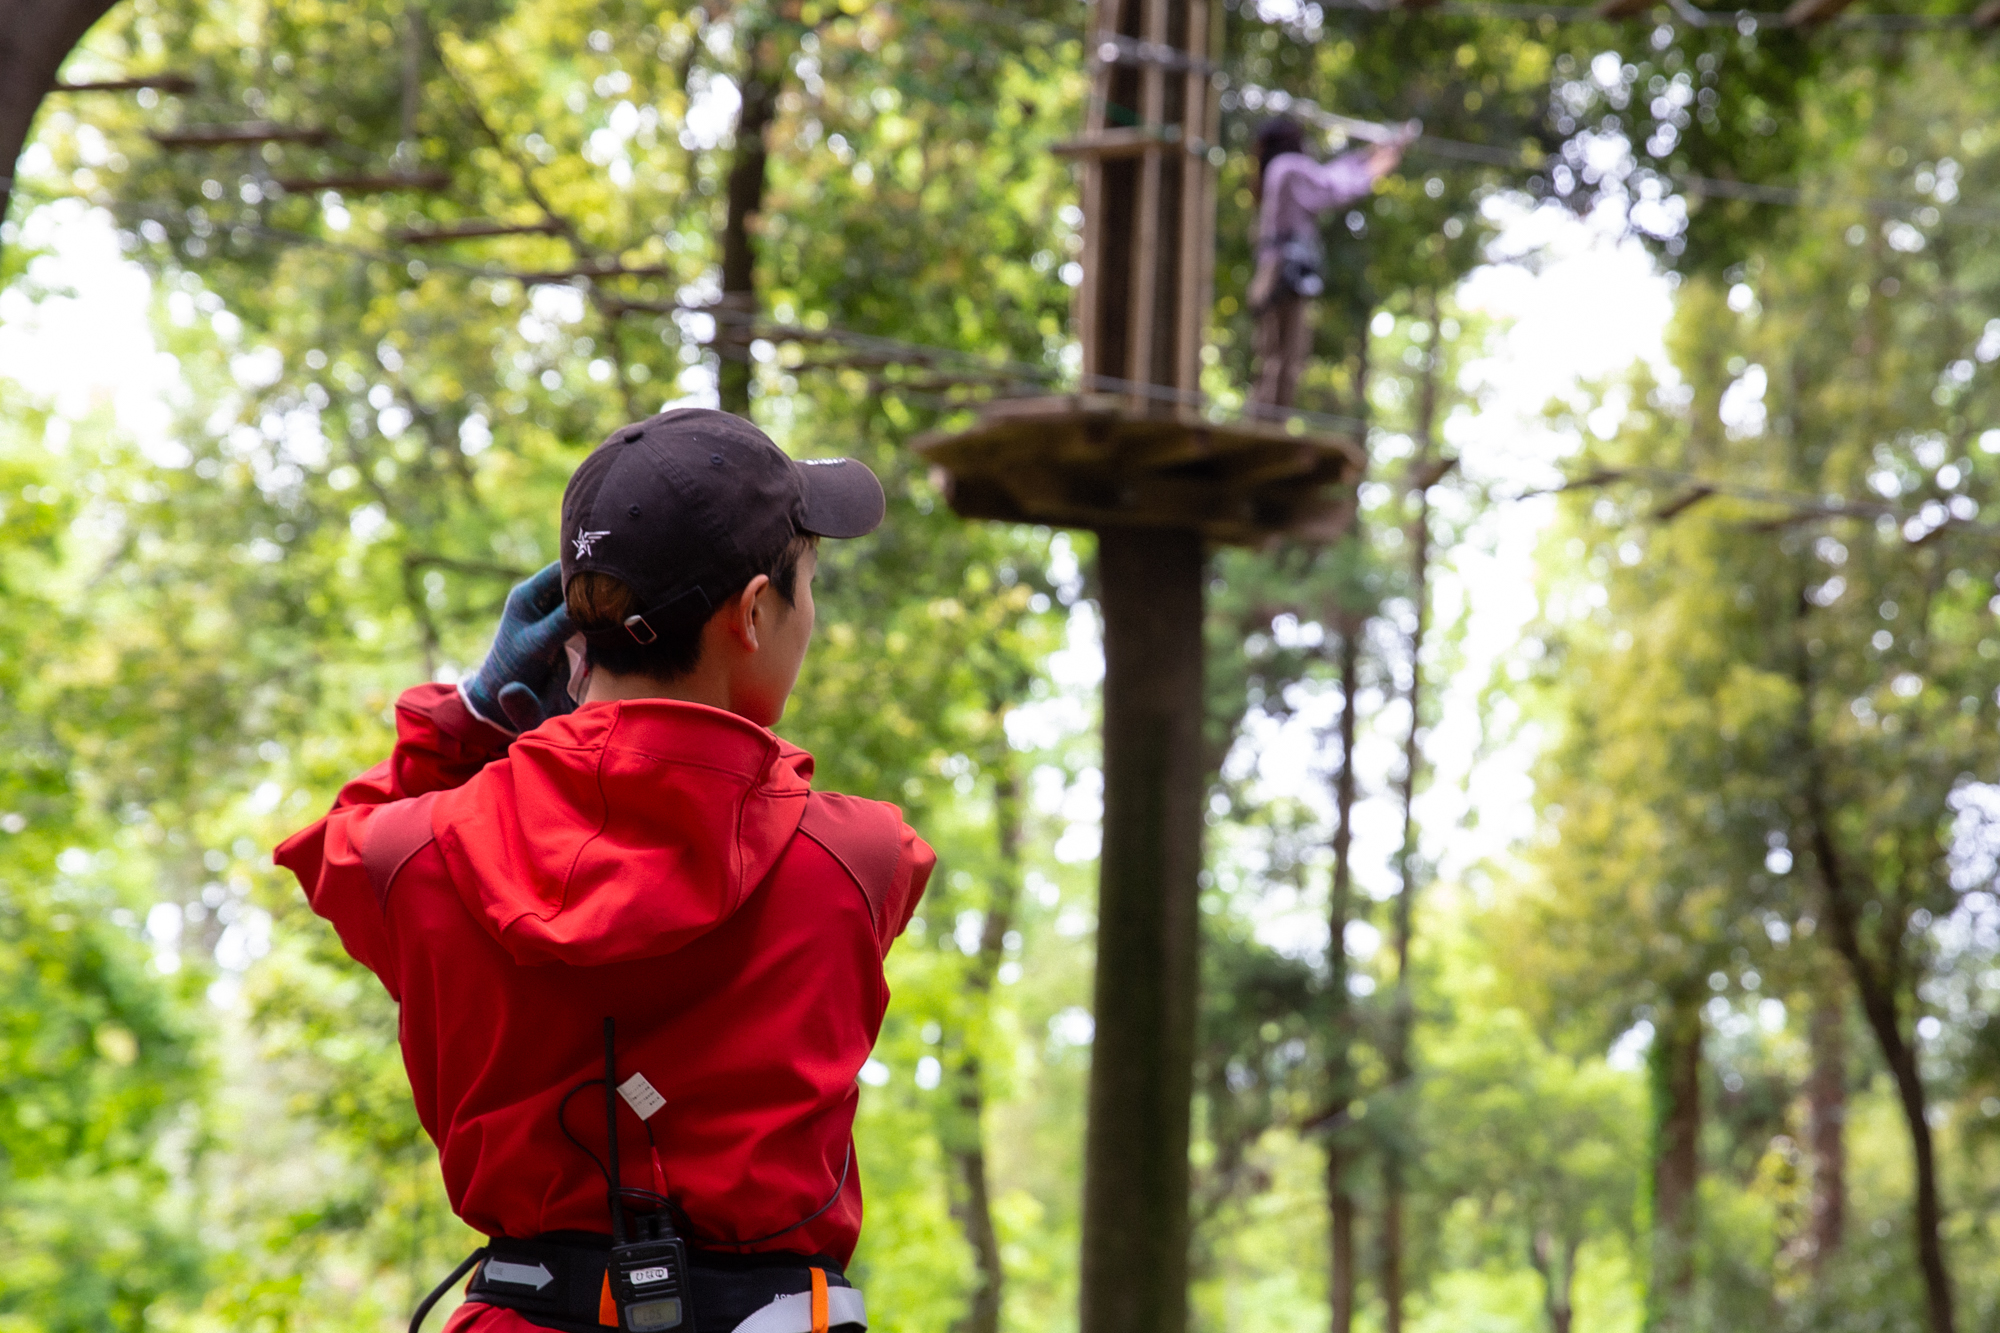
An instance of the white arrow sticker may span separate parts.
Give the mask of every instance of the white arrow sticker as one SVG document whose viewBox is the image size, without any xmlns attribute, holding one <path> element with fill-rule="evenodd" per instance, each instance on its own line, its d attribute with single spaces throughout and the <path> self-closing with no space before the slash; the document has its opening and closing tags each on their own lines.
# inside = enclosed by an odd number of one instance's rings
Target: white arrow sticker
<svg viewBox="0 0 2000 1333">
<path fill-rule="evenodd" d="M 665 1105 L 664 1099 L 641 1073 L 636 1073 L 618 1086 L 619 1093 L 635 1113 L 643 1120 L 648 1119 Z"/>
<path fill-rule="evenodd" d="M 489 1258 L 484 1267 L 484 1276 L 489 1281 L 534 1287 L 538 1291 L 553 1281 L 553 1276 L 545 1266 L 538 1262 L 533 1267 Z"/>
</svg>

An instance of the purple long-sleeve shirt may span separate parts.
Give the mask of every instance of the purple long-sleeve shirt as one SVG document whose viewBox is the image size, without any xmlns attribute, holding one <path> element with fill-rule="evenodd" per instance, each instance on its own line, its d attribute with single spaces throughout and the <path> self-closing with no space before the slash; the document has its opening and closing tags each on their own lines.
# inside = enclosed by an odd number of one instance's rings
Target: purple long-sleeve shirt
<svg viewBox="0 0 2000 1333">
<path fill-rule="evenodd" d="M 1346 152 L 1323 164 L 1303 153 L 1282 153 L 1268 163 L 1264 172 L 1258 232 L 1259 247 L 1276 243 L 1281 237 L 1314 230 L 1316 216 L 1359 200 L 1371 192 L 1377 173 L 1370 166 L 1368 149 Z"/>
</svg>

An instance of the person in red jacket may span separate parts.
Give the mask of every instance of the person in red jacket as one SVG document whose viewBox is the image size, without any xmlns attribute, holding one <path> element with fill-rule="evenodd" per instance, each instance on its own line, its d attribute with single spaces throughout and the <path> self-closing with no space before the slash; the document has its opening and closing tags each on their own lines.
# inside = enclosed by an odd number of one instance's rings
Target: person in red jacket
<svg viewBox="0 0 2000 1333">
<path fill-rule="evenodd" d="M 392 756 L 346 786 L 330 813 L 277 849 L 313 905 L 398 1002 L 403 1060 L 454 1211 L 490 1239 L 431 1298 L 471 1270 L 468 1298 L 446 1326 L 455 1333 L 619 1328 L 697 1333 L 796 1333 L 867 1325 L 861 1298 L 843 1276 L 863 1217 L 851 1132 L 858 1087 L 888 1002 L 882 961 L 922 896 L 935 856 L 891 805 L 813 790 L 811 757 L 773 734 L 811 640 L 817 540 L 871 532 L 884 515 L 881 486 L 863 464 L 845 459 L 794 463 L 749 422 L 719 412 L 682 409 L 619 430 L 579 466 L 563 497 L 561 560 L 513 590 L 490 655 L 462 686 L 420 685 L 401 696 Z"/>
</svg>

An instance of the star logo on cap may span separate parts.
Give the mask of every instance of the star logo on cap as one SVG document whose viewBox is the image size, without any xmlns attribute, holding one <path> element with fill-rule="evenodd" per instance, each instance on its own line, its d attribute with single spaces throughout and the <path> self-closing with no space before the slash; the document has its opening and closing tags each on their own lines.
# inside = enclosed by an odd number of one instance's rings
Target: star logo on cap
<svg viewBox="0 0 2000 1333">
<path fill-rule="evenodd" d="M 611 533 L 607 530 L 600 531 L 586 531 L 578 533 L 573 540 L 576 558 L 587 558 L 593 555 L 595 542 Z"/>
</svg>

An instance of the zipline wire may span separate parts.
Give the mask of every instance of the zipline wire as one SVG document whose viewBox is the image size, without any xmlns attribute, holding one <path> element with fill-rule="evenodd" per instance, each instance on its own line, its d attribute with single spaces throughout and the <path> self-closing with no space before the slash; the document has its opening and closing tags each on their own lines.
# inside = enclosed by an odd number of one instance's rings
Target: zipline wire
<svg viewBox="0 0 2000 1333">
<path fill-rule="evenodd" d="M 822 328 L 782 323 L 715 303 L 646 301 L 596 291 L 595 280 L 622 275 L 618 269 L 579 275 L 593 284 L 586 296 L 612 313 L 634 312 L 664 315 L 704 315 L 746 333 L 751 338 L 777 343 L 831 342 L 891 358 L 893 364 L 938 365 L 967 382 L 1009 383 L 1036 387 L 1046 394 L 1102 392 L 1191 408 L 1218 424 L 1239 418 L 1326 433 L 1350 433 L 1365 427 L 1358 418 L 1298 409 L 1280 409 L 1254 403 L 1230 404 L 1202 394 L 1105 375 L 1072 376 L 1057 368 L 1016 361 L 993 362 L 968 351 L 923 344 L 831 326 Z M 320 249 L 406 270 L 414 264 L 479 279 L 576 288 L 572 282 L 535 281 L 540 275 L 428 258 L 256 223 L 217 224 L 217 231 L 243 230 L 281 245 Z M 109 211 L 136 211 L 159 205 L 91 201 Z M 658 279 L 662 275 L 626 269 L 632 276 Z M 969 400 L 959 405 L 970 408 L 985 400 Z"/>
<path fill-rule="evenodd" d="M 1689 197 L 1728 199 L 1772 206 L 1819 210 L 1857 209 L 1882 218 L 1914 213 L 1927 227 L 1945 220 L 2000 224 L 2000 210 L 1943 202 L 1868 196 L 1814 197 L 1802 187 L 1714 178 L 1640 163 L 1646 177 L 1671 181 Z M 1245 110 L 1296 116 L 1325 131 L 1376 142 L 1392 136 L 1398 128 L 1330 112 L 1310 99 L 1260 85 L 1221 65 L 1199 62 L 1222 90 L 1236 93 Z M 1423 134 L 1412 145 L 1418 153 L 1516 171 L 1539 172 L 1552 166 L 1551 158 L 1538 153 Z M 582 250 L 574 225 L 555 212 L 533 181 L 531 167 L 515 159 L 486 118 L 457 70 L 445 63 L 453 88 L 486 138 L 514 164 L 533 203 L 560 226 L 570 244 Z M 946 5 L 1025 28 L 1034 25 L 1081 38 L 1084 30 L 1049 20 L 1021 18 L 975 0 L 940 0 Z M 1102 34 L 1096 57 L 1115 48 L 1123 58 L 1160 62 L 1178 56 L 1190 68 L 1195 62 L 1132 37 Z M 496 273 L 449 261 L 408 255 L 429 268 L 528 279 L 541 275 Z M 1328 0 L 1337 8 L 1383 14 L 1411 12 L 1369 0 Z M 1587 16 L 1595 11 L 1578 8 L 1497 5 L 1501 9 Z M 1487 8 L 1484 0 L 1447 0 L 1432 10 Z M 1732 18 L 1753 23 L 1784 17 L 1780 14 L 1739 11 Z M 1700 16 L 1685 0 L 1668 0 L 1677 12 Z M 1863 16 L 1852 17 L 1966 18 L 1971 16 Z M 595 277 L 600 275 L 579 271 L 565 276 Z M 621 271 L 607 271 L 600 276 L 620 277 Z"/>
<path fill-rule="evenodd" d="M 1330 112 L 1310 99 L 1261 85 L 1230 66 L 1191 58 L 1130 36 L 1100 33 L 1092 55 L 1099 59 L 1116 50 L 1118 59 L 1207 72 L 1220 90 L 1237 92 L 1247 110 L 1295 116 L 1322 130 L 1374 143 L 1392 137 L 1397 127 Z M 1956 220 L 2000 223 L 2000 210 L 1926 201 L 1863 196 L 1816 199 L 1801 187 L 1729 180 L 1639 163 L 1648 176 L 1673 181 L 1688 195 L 1815 210 L 1854 208 L 1882 217 L 1934 208 Z M 1539 6 L 1467 0 L 1448 0 L 1420 11 L 1366 0 L 1326 0 L 1325 7 L 1388 16 L 1441 13 L 1472 17 L 1556 18 L 1568 21 L 1614 22 L 1585 7 Z M 1550 158 L 1500 146 L 1453 140 L 1425 132 L 1412 144 L 1416 152 L 1520 171 L 1541 171 L 1554 164 Z M 1847 15 L 1824 21 L 1824 27 L 1882 26 L 1896 30 L 1976 27 L 1973 14 L 1952 15 Z M 1666 0 L 1665 6 L 1692 26 L 1784 26 L 1784 12 L 1697 10 L 1685 0 Z M 1039 26 L 1082 41 L 1092 34 L 1051 20 L 1022 20 L 1014 18 L 1016 27 Z M 1004 21 L 1008 15 L 977 0 L 938 0 L 949 6 Z"/>
<path fill-rule="evenodd" d="M 1933 210 L 1938 216 L 1923 225 L 1938 225 L 1946 221 L 1979 224 L 2000 224 L 2000 210 L 1957 203 L 1875 196 L 1815 195 L 1803 187 L 1739 181 L 1705 176 L 1639 162 L 1639 168 L 1646 176 L 1678 184 L 1685 196 L 1721 198 L 1812 211 L 1857 210 L 1881 217 L 1898 218 Z M 1424 133 L 1411 146 L 1415 152 L 1513 170 L 1539 172 L 1561 163 L 1560 159 L 1538 157 L 1504 147 L 1444 139 Z M 1280 93 L 1281 102 L 1265 106 L 1279 114 L 1290 114 L 1326 130 L 1344 130 L 1347 118 L 1323 111 L 1312 102 Z"/>
<path fill-rule="evenodd" d="M 1321 130 L 1370 143 L 1394 139 L 1398 127 L 1332 113 L 1312 100 L 1255 83 L 1218 64 L 1192 61 L 1127 36 L 1104 37 L 1093 54 L 1099 59 L 1167 64 L 1176 68 L 1198 68 L 1209 74 L 1218 88 L 1237 97 L 1240 109 L 1293 116 Z M 2000 223 L 2000 210 L 1921 200 L 1862 196 L 1816 198 L 1802 187 L 1727 180 L 1638 162 L 1644 178 L 1672 181 L 1689 197 L 1729 199 L 1768 205 L 1815 210 L 1858 209 L 1876 216 L 1893 217 L 1932 210 L 1939 216 L 1923 225 L 1935 225 L 1949 215 L 1956 221 Z M 1537 172 L 1564 163 L 1549 156 L 1501 146 L 1453 140 L 1426 133 L 1418 136 L 1412 146 L 1416 152 L 1511 170 Z M 1225 112 L 1238 109 L 1225 104 Z"/>
<path fill-rule="evenodd" d="M 893 358 L 896 363 L 939 365 L 964 378 L 1041 387 L 1045 393 L 1069 378 L 1056 368 L 1013 361 L 992 362 L 972 353 L 832 327 L 821 329 L 775 323 L 708 304 L 633 301 L 597 290 L 598 279 L 620 277 L 624 270 L 602 270 L 576 274 L 589 282 L 592 301 L 617 311 L 706 314 L 722 323 L 742 324 L 749 335 L 775 342 L 829 341 Z M 1120 393 L 1192 407 L 1205 413 L 1282 422 L 1297 419 L 1306 429 L 1338 433 L 1375 431 L 1357 418 L 1328 414 L 1226 406 L 1202 395 L 1105 376 L 1076 377 L 1075 390 Z M 218 225 L 218 231 L 240 227 L 282 244 L 316 247 L 407 269 L 414 265 L 495 281 L 516 281 L 528 287 L 551 276 L 386 250 L 258 224 Z M 1678 180 L 1691 191 L 1779 206 L 1828 209 L 1851 208 L 1891 217 L 1936 206 L 1871 197 L 1810 200 L 1801 189 L 1682 175 Z M 1521 155 L 1501 148 L 1423 136 L 1418 147 L 1497 166 L 1537 169 Z M 1272 105 L 1272 91 L 1237 81 L 1235 91 L 1260 95 L 1271 110 L 1292 114 L 1324 128 L 1345 131 L 1352 119 L 1327 113 L 1311 101 L 1279 92 L 1284 101 Z M 2000 211 L 1947 204 L 1937 216 L 1989 223 L 2000 222 Z M 160 212 L 161 206 L 112 202 L 108 208 Z M 631 276 L 657 278 L 662 275 L 632 271 Z"/>
<path fill-rule="evenodd" d="M 1628 14 L 1604 15 L 1594 6 L 1519 3 L 1512 0 L 1446 0 L 1424 5 L 1407 5 L 1388 0 L 1315 0 L 1321 9 L 1414 21 L 1430 17 L 1490 18 L 1594 24 L 1609 27 L 1643 23 L 1657 25 L 1662 11 L 1696 29 L 1749 27 L 1749 32 L 1778 29 L 1904 32 L 1965 29 L 1983 30 L 1997 26 L 1991 21 L 1982 22 L 1979 10 L 1950 14 L 1914 14 L 1846 13 L 1826 19 L 1791 21 L 1786 10 L 1702 10 L 1685 0 L 1661 0 Z M 1081 27 L 1055 19 L 1025 18 L 977 0 L 931 0 L 935 3 L 1022 28 L 1038 27 L 1055 36 L 1081 39 L 1095 36 Z M 1250 20 L 1287 33 L 1296 40 L 1312 43 L 1314 30 L 1303 23 L 1269 19 L 1251 13 Z"/>
<path fill-rule="evenodd" d="M 1586 474 L 1565 479 L 1557 485 L 1508 494 L 1487 494 L 1491 501 L 1507 503 L 1594 489 L 1630 481 L 1678 488 L 1682 493 L 1648 516 L 1663 523 L 1713 495 L 1788 508 L 1803 521 L 1819 518 L 1876 522 L 1886 517 L 1896 522 L 1909 545 L 1920 544 L 1951 530 L 2000 539 L 2000 524 L 1984 523 L 1952 513 L 1945 501 L 1935 499 L 1925 502 L 1944 511 L 1941 517 L 1925 513 L 1925 505 L 1913 508 L 1890 502 L 1836 495 L 1815 496 L 1683 471 L 1646 466 L 1606 465 Z M 1909 530 L 1911 522 L 1924 524 L 1924 531 L 1912 537 Z"/>
<path fill-rule="evenodd" d="M 1765 29 L 1875 31 L 1894 33 L 1943 30 L 1982 30 L 1995 26 L 1976 11 L 1951 14 L 1844 14 L 1824 19 L 1791 20 L 1785 11 L 1701 10 L 1685 0 L 1665 0 L 1629 14 L 1607 17 L 1594 7 L 1510 3 L 1505 0 L 1444 0 L 1420 9 L 1365 0 L 1316 0 L 1323 9 L 1416 19 L 1429 15 L 1475 18 L 1493 18 L 1612 25 L 1638 23 L 1658 24 L 1661 11 L 1697 30 L 1734 28 L 1745 37 Z"/>
<path fill-rule="evenodd" d="M 589 281 L 589 298 L 614 317 L 626 311 L 703 314 L 770 342 L 833 341 L 883 358 L 885 363 L 939 366 L 962 380 L 1050 389 L 1070 378 L 1055 368 L 1016 362 L 990 362 L 972 353 L 839 329 L 782 325 L 717 305 L 631 301 L 597 291 L 597 280 L 622 276 L 660 278 L 665 273 L 619 268 L 526 273 L 371 248 L 261 224 L 234 223 L 228 229 L 241 227 L 280 244 L 314 246 L 380 263 L 402 265 L 416 277 L 415 266 L 533 287 L 563 277 Z M 1225 414 L 1295 423 L 1297 428 L 1370 433 L 1375 429 L 1352 417 L 1217 403 L 1205 395 L 1099 375 L 1077 377 L 1074 392 L 1094 389 L 1188 406 L 1218 419 Z M 1689 193 L 1801 208 L 1855 208 L 1891 217 L 1914 208 L 1944 215 L 1933 205 L 1877 198 L 1813 200 L 1796 187 L 1729 181 L 1649 168 L 1650 173 L 1675 181 Z M 1206 61 L 1199 63 L 1221 89 L 1232 90 L 1248 108 L 1291 114 L 1342 136 L 1378 139 L 1393 133 L 1393 128 L 1326 111 L 1311 100 L 1263 87 Z M 1547 163 L 1515 150 L 1424 135 L 1415 143 L 1419 151 L 1508 169 L 1536 171 Z M 1197 63 L 1187 56 L 1118 34 L 1100 34 L 1097 58 L 1179 62 L 1190 69 Z M 1591 10 L 1447 0 L 1436 9 L 1540 17 L 1601 18 Z M 1048 20 L 1024 20 L 974 0 L 942 0 L 947 4 L 1026 27 L 1036 25 L 1082 37 L 1083 31 Z M 495 147 L 506 149 L 456 72 L 447 67 L 455 89 Z M 1335 9 L 1387 14 L 1398 11 L 1366 0 L 1326 0 Z M 2000 222 L 2000 212 L 1946 205 L 1957 218 Z M 520 163 L 529 194 L 547 217 L 558 218 Z M 1682 0 L 1667 0 L 1672 8 L 1700 27 L 1708 20 Z M 1738 12 L 1730 19 L 1753 26 L 1776 15 Z M 577 246 L 574 228 L 564 225 L 565 239 Z"/>
<path fill-rule="evenodd" d="M 1209 412 L 1235 412 L 1252 419 L 1297 421 L 1308 430 L 1386 435 L 1401 433 L 1345 416 L 1246 405 L 1237 410 L 1196 394 L 1104 376 L 1078 377 L 1074 389 L 1056 387 L 1064 377 L 1059 370 L 1016 361 L 991 362 L 967 351 L 913 343 L 831 326 L 821 328 L 781 323 L 711 304 L 630 301 L 608 296 L 609 304 L 639 313 L 708 315 L 719 323 L 737 324 L 770 342 L 828 342 L 898 359 L 895 364 L 959 363 L 954 375 L 980 374 L 1061 394 L 1092 389 L 1177 403 Z M 1553 486 L 1509 494 L 1486 493 L 1490 502 L 1509 503 L 1634 481 L 1680 487 L 1684 493 L 1651 516 L 1664 522 L 1713 495 L 1788 508 L 1803 519 L 1895 520 L 1913 546 L 1951 530 L 2000 539 L 2000 525 L 1958 517 L 1947 508 L 1941 518 L 1888 502 L 1833 495 L 1812 496 L 1687 472 L 1643 466 L 1604 467 Z M 401 254 L 281 229 L 251 226 L 251 230 L 281 244 L 324 249 L 379 263 L 401 264 Z M 920 390 L 912 395 L 942 410 L 971 409 L 996 399 L 953 399 Z M 518 275 L 449 262 L 435 266 L 490 280 L 516 280 Z M 1914 539 L 1906 535 L 1911 522 L 1923 522 L 1927 529 Z M 897 383 L 885 380 L 880 387 L 895 391 Z"/>
<path fill-rule="evenodd" d="M 1805 188 L 1710 177 L 1642 163 L 1637 166 L 1650 177 L 1674 182 L 1690 196 L 1719 198 L 1819 211 L 1854 209 L 1889 218 L 1933 209 L 1939 217 L 1978 223 L 2000 223 L 2000 210 L 1946 202 L 1866 196 L 1832 196 L 1816 199 Z M 1385 133 L 1393 129 L 1329 112 L 1311 100 L 1232 77 L 1229 84 L 1247 110 L 1294 116 L 1324 130 L 1355 138 L 1353 127 L 1362 124 Z M 1424 132 L 1411 145 L 1415 151 L 1512 170 L 1538 172 L 1557 164 L 1560 160 L 1500 146 L 1447 139 Z"/>
</svg>

